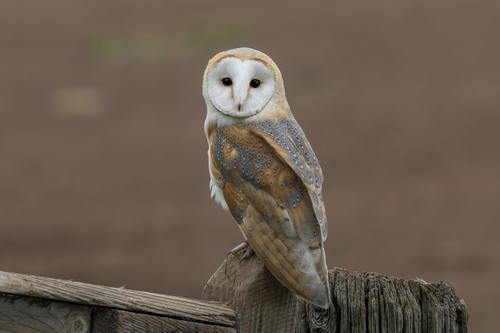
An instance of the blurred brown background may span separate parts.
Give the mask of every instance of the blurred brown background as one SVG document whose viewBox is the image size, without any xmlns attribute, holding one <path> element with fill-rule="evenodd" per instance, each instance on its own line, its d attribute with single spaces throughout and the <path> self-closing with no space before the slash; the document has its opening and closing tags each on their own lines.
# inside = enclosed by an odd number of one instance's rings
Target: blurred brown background
<svg viewBox="0 0 500 333">
<path fill-rule="evenodd" d="M 283 73 L 289 104 L 314 148 L 325 174 L 324 193 L 330 229 L 326 247 L 329 268 L 336 266 L 358 271 L 371 271 L 412 279 L 419 277 L 429 282 L 451 281 L 470 308 L 472 332 L 493 332 L 500 324 L 498 309 L 500 269 L 500 3 L 496 1 L 362 1 L 337 3 L 292 1 L 215 2 L 209 1 L 59 1 L 18 0 L 1 2 L 0 28 L 0 270 L 52 277 L 196 298 L 200 298 L 204 285 L 231 249 L 243 240 L 235 222 L 208 195 L 207 144 L 203 128 L 206 109 L 201 94 L 201 79 L 208 59 L 220 51 L 241 46 L 250 46 L 271 55 Z"/>
</svg>

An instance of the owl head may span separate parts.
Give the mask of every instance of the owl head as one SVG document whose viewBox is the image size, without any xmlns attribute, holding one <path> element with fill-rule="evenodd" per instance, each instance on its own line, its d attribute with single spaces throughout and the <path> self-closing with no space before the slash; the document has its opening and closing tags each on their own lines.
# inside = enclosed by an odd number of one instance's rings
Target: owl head
<svg viewBox="0 0 500 333">
<path fill-rule="evenodd" d="M 284 88 L 281 73 L 272 59 L 263 53 L 249 48 L 239 48 L 219 53 L 210 60 L 205 71 L 203 82 L 203 93 L 209 113 L 215 113 L 213 117 L 220 117 L 220 114 L 229 117 L 229 121 L 237 121 L 251 117 L 264 110 L 272 99 L 284 99 Z"/>
</svg>

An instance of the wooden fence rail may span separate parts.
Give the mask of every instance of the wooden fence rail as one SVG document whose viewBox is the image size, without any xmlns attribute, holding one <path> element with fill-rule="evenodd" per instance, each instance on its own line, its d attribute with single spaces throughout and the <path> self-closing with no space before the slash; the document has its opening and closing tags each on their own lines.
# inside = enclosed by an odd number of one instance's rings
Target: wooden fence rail
<svg viewBox="0 0 500 333">
<path fill-rule="evenodd" d="M 66 332 L 70 333 L 97 332 L 175 332 L 236 332 L 236 313 L 225 304 L 130 290 L 123 288 L 115 288 L 27 275 L 0 272 L 0 332 Z"/>
<path fill-rule="evenodd" d="M 350 273 L 343 269 L 335 268 L 329 272 L 333 305 L 327 311 L 313 306 L 294 296 L 274 278 L 256 256 L 241 262 L 238 256 L 229 256 L 206 285 L 202 300 L 198 300 L 88 284 L 5 272 L 0 272 L 0 332 L 28 333 L 43 332 L 87 333 L 160 332 L 234 333 L 239 332 L 304 332 L 423 333 L 468 333 L 468 311 L 464 302 L 456 295 L 452 284 L 445 282 L 430 284 L 420 280 L 405 280 L 373 273 Z"/>
</svg>

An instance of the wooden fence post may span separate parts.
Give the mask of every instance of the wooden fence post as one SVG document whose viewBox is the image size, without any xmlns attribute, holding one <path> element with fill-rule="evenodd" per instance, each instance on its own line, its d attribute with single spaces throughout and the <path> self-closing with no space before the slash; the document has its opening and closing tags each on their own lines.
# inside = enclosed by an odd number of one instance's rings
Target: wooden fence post
<svg viewBox="0 0 500 333">
<path fill-rule="evenodd" d="M 357 273 L 338 268 L 328 271 L 333 305 L 327 310 L 316 307 L 298 298 L 276 280 L 257 256 L 240 262 L 241 255 L 235 256 L 229 255 L 204 288 L 203 300 L 225 302 L 238 313 L 238 332 L 330 332 L 341 333 L 350 332 L 377 333 L 381 332 L 388 333 L 406 332 L 411 333 L 468 333 L 468 309 L 464 302 L 455 294 L 453 284 L 446 282 L 431 284 L 421 280 L 406 280 L 373 273 Z"/>
</svg>

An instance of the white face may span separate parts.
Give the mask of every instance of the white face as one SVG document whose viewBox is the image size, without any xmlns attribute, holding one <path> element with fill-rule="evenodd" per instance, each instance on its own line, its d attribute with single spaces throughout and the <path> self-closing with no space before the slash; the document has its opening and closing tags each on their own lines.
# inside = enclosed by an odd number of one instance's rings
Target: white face
<svg viewBox="0 0 500 333">
<path fill-rule="evenodd" d="M 232 117 L 242 118 L 251 116 L 261 111 L 273 96 L 275 85 L 274 75 L 264 64 L 258 61 L 250 60 L 243 61 L 237 58 L 229 57 L 220 61 L 216 68 L 210 71 L 208 75 L 208 86 L 207 90 L 208 96 L 214 107 L 220 112 Z"/>
</svg>

